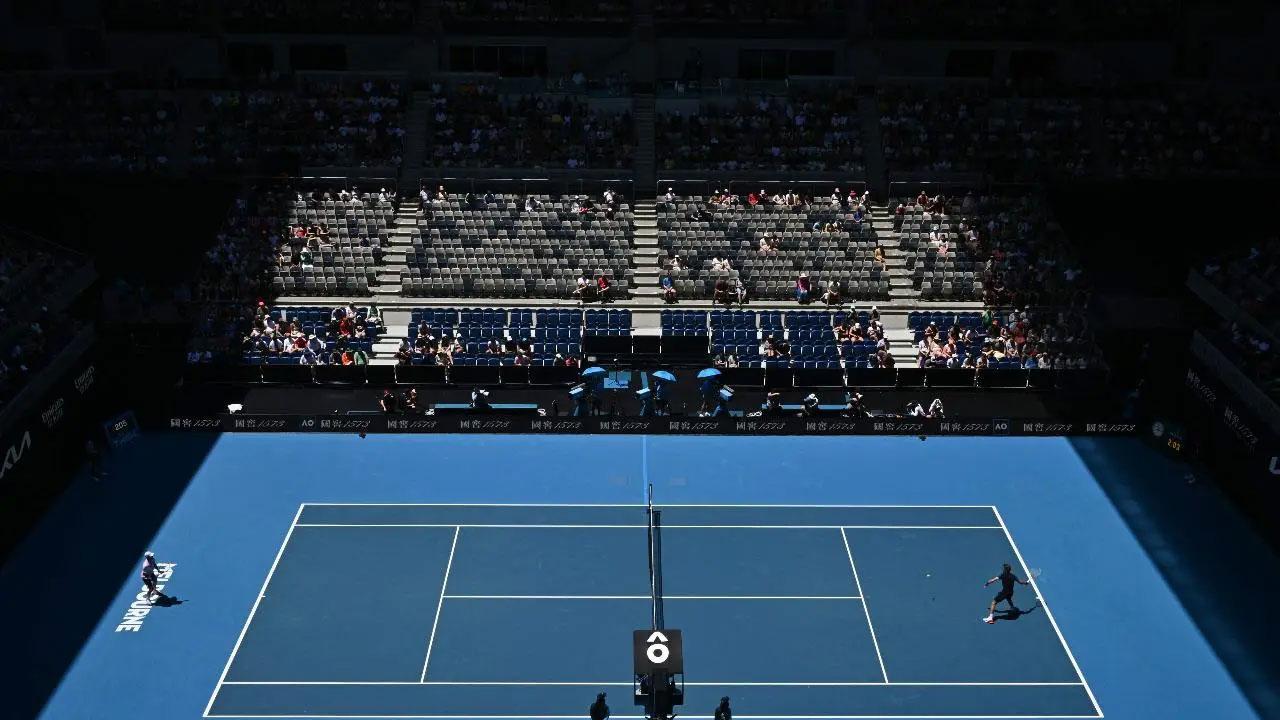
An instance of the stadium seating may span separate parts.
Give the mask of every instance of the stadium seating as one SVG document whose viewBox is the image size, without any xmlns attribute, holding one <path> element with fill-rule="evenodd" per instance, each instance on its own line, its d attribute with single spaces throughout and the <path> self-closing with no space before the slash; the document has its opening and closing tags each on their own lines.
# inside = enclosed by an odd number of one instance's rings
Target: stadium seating
<svg viewBox="0 0 1280 720">
<path fill-rule="evenodd" d="M 385 33 L 402 32 L 413 25 L 417 3 L 412 0 L 383 0 L 373 3 L 356 0 L 333 0 L 323 3 L 290 2 L 286 0 L 224 0 L 214 6 L 220 9 L 223 21 L 228 30 L 239 33 L 296 33 L 317 32 L 340 33 Z"/>
<path fill-rule="evenodd" d="M 1079 286 L 1079 264 L 1051 218 L 1047 204 L 1035 194 L 991 195 L 969 193 L 962 198 L 941 198 L 937 207 L 926 207 L 909 198 L 894 200 L 890 204 L 905 206 L 898 232 L 900 248 L 908 254 L 908 265 L 913 271 L 913 281 L 924 299 L 984 300 L 989 306 L 1020 306 L 1071 301 Z M 971 228 L 977 239 L 966 237 Z"/>
<path fill-rule="evenodd" d="M 0 84 L 0 166 L 11 171 L 120 173 L 131 174 L 169 172 L 180 118 L 180 103 L 174 94 L 151 91 L 123 91 L 116 89 L 111 78 L 103 76 L 57 75 L 5 76 Z"/>
<path fill-rule="evenodd" d="M 579 215 L 577 202 L 566 197 L 536 195 L 539 210 L 524 211 L 524 198 L 513 195 L 497 195 L 492 203 L 467 206 L 463 198 L 452 194 L 447 201 L 431 203 L 412 235 L 413 248 L 408 258 L 408 269 L 402 272 L 402 283 L 406 296 L 570 297 L 582 272 L 593 278 L 602 274 L 612 278 L 612 298 L 626 297 L 633 282 L 632 258 L 633 216 L 629 206 L 624 203 L 610 220 L 602 210 Z"/>
<path fill-rule="evenodd" d="M 345 77 L 339 80 L 293 80 L 280 87 L 272 85 L 250 90 L 214 91 L 203 102 L 204 121 L 195 128 L 192 162 L 195 166 L 221 170 L 239 170 L 252 160 L 291 161 L 307 166 L 372 167 L 399 167 L 403 150 L 403 110 L 407 103 L 398 80 Z"/>
<path fill-rule="evenodd" d="M 913 283 L 923 299 L 978 299 L 981 293 L 980 269 L 966 251 L 958 247 L 958 220 L 944 215 L 937 224 L 923 206 L 915 205 L 914 200 L 910 202 L 899 231 L 899 248 L 908 254 L 908 264 L 913 270 Z M 949 239 L 947 253 L 941 253 L 938 246 L 930 242 L 930 233 L 942 232 Z"/>
<path fill-rule="evenodd" d="M 328 227 L 328 241 L 319 241 L 319 250 L 312 253 L 313 266 L 308 267 L 304 264 L 287 268 L 277 266 L 272 283 L 277 295 L 319 295 L 323 296 L 369 294 L 371 284 L 376 284 L 376 275 L 382 248 L 388 241 L 388 228 L 394 224 L 395 210 L 393 201 L 380 199 L 377 193 L 360 193 L 358 199 L 347 200 L 335 199 L 326 200 L 294 199 L 288 214 L 288 225 L 312 227 L 323 224 Z"/>
<path fill-rule="evenodd" d="M 1280 129 L 1280 105 L 1270 93 L 1239 95 L 1219 95 L 1179 90 L 1176 94 L 1153 98 L 1112 98 L 1107 101 L 1105 116 L 1102 121 L 1113 172 L 1117 177 L 1188 177 L 1255 173 L 1268 174 L 1280 163 L 1280 151 L 1273 140 Z"/>
<path fill-rule="evenodd" d="M 563 363 L 564 359 L 581 355 L 584 330 L 584 313 L 579 310 L 544 310 L 488 308 L 478 309 L 429 308 L 413 310 L 406 342 L 413 348 L 407 360 L 413 364 L 439 364 L 443 361 L 453 365 L 470 366 L 484 365 L 491 366 L 513 365 L 522 362 L 535 366 L 552 366 Z M 429 351 L 431 347 L 447 346 L 451 337 L 458 343 L 447 359 Z M 611 316 L 615 325 L 627 324 L 614 329 L 630 333 L 629 314 Z M 420 331 L 437 339 L 428 348 L 417 342 Z M 488 352 L 488 343 L 496 339 L 502 347 L 499 353 Z M 519 351 L 521 346 L 531 351 L 526 355 Z M 523 354 L 526 359 L 517 361 Z"/>
<path fill-rule="evenodd" d="M 731 355 L 739 367 L 790 367 L 808 369 L 870 368 L 877 349 L 876 341 L 840 341 L 837 327 L 849 320 L 868 328 L 873 320 L 870 311 L 768 311 L 760 312 L 736 310 L 697 311 L 663 310 L 660 319 L 663 337 L 710 336 L 712 353 L 724 361 Z M 768 342 L 773 339 L 773 353 L 769 352 Z"/>
<path fill-rule="evenodd" d="M 364 353 L 361 363 L 374 355 L 373 347 L 380 330 L 377 323 L 369 320 L 370 307 L 357 308 L 358 325 L 363 337 L 342 332 L 342 326 L 335 318 L 335 312 L 340 309 L 326 307 L 272 306 L 264 312 L 277 325 L 274 331 L 268 329 L 244 334 L 241 345 L 241 358 L 243 363 L 255 365 L 302 364 L 301 350 L 289 344 L 300 337 L 304 342 L 314 336 L 321 347 L 313 364 L 346 364 L 345 360 L 339 363 L 332 363 L 333 352 L 356 354 L 359 350 Z M 271 348 L 271 340 L 278 335 L 285 349 L 279 350 Z"/>
<path fill-rule="evenodd" d="M 601 24 L 608 23 L 625 24 L 631 21 L 631 0 L 501 0 L 443 0 L 440 4 L 442 17 L 447 23 L 452 21 L 483 23 L 488 26 L 496 21 L 504 23 L 562 23 L 567 22 Z"/>
<path fill-rule="evenodd" d="M 74 275 L 86 266 L 85 259 L 52 245 L 40 245 L 44 241 L 22 233 L 11 233 L 0 229 L 0 408 L 4 407 L 32 377 L 40 372 L 49 360 L 57 355 L 81 328 L 81 324 L 70 317 L 63 311 L 72 298 L 58 296 Z M 50 298 L 58 298 L 60 302 L 52 303 Z"/>
<path fill-rule="evenodd" d="M 834 279 L 841 283 L 844 298 L 869 299 L 888 296 L 888 278 L 873 258 L 876 236 L 869 223 L 855 224 L 852 213 L 820 202 L 795 207 L 767 206 L 710 207 L 702 196 L 679 198 L 673 203 L 660 203 L 658 210 L 659 247 L 669 255 L 680 255 L 684 267 L 672 273 L 680 297 L 711 298 L 718 279 L 744 283 L 749 298 L 793 299 L 796 280 L 801 272 L 808 272 L 820 289 Z M 776 252 L 760 253 L 759 238 L 767 232 L 775 234 L 780 244 Z M 822 224 L 839 219 L 844 229 L 836 234 L 811 229 L 815 223 Z M 710 270 L 713 257 L 728 258 L 731 271 Z"/>
<path fill-rule="evenodd" d="M 855 176 L 862 176 L 864 172 L 861 126 L 857 106 L 857 95 L 850 89 L 835 88 L 820 90 L 792 90 L 789 95 L 751 100 L 744 98 L 731 106 L 706 104 L 693 114 L 665 113 L 658 118 L 655 130 L 659 164 L 666 169 L 733 170 L 764 169 L 772 171 L 846 171 Z"/>
<path fill-rule="evenodd" d="M 631 168 L 636 144 L 634 121 L 629 113 L 594 108 L 577 96 L 568 94 L 504 95 L 492 83 L 437 83 L 432 86 L 429 133 L 431 140 L 424 162 L 429 166 L 474 167 L 521 167 L 547 169 L 572 169 Z"/>
</svg>

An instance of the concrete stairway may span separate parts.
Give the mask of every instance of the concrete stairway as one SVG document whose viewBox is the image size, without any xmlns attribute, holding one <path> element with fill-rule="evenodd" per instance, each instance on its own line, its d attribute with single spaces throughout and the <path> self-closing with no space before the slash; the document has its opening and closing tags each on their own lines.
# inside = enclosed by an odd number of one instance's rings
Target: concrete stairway
<svg viewBox="0 0 1280 720">
<path fill-rule="evenodd" d="M 636 156 L 634 162 L 635 193 L 637 202 L 646 200 L 652 202 L 656 193 L 656 147 L 655 112 L 656 102 L 653 93 L 637 94 L 633 97 L 633 114 L 637 137 Z"/>
<path fill-rule="evenodd" d="M 872 226 L 876 233 L 880 246 L 884 249 L 886 260 L 886 267 L 889 277 L 889 299 L 896 304 L 904 301 L 917 300 L 920 294 L 912 286 L 911 272 L 907 267 L 907 258 L 905 253 L 900 249 L 891 211 L 885 205 L 873 204 L 871 208 Z"/>
<path fill-rule="evenodd" d="M 384 331 L 374 345 L 374 357 L 370 359 L 370 364 L 379 365 L 395 365 L 396 361 L 394 356 L 398 349 L 401 339 L 407 336 L 411 315 L 409 310 L 389 309 L 382 312 Z"/>
<path fill-rule="evenodd" d="M 421 175 L 432 130 L 430 126 L 431 118 L 431 94 L 426 91 L 414 91 L 412 96 L 401 168 L 401 193 L 405 196 L 415 196 L 418 190 L 416 181 Z"/>
<path fill-rule="evenodd" d="M 377 274 L 378 284 L 373 290 L 374 301 L 381 304 L 390 302 L 402 297 L 401 273 L 407 269 L 407 258 L 412 249 L 411 230 L 416 227 L 419 214 L 416 201 L 405 198 L 399 204 L 394 225 L 389 230 L 389 243 L 383 250 L 382 264 Z"/>
<path fill-rule="evenodd" d="M 663 305 L 658 293 L 659 262 L 660 252 L 658 245 L 656 217 L 656 205 L 653 198 L 637 201 L 634 207 L 635 223 L 635 233 L 633 243 L 634 286 L 632 290 L 631 307 L 655 307 Z"/>
<path fill-rule="evenodd" d="M 887 167 L 883 151 L 879 109 L 875 95 L 863 95 L 858 98 L 858 109 L 862 135 L 863 156 L 867 183 L 874 197 L 886 197 L 889 189 Z"/>
</svg>

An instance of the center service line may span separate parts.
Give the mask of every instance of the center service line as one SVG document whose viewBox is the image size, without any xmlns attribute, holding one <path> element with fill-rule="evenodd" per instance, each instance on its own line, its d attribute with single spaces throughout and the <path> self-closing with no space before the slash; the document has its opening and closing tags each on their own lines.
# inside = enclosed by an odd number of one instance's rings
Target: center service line
<svg viewBox="0 0 1280 720">
<path fill-rule="evenodd" d="M 455 531 L 442 585 L 439 599 L 424 661 L 420 682 L 425 682 L 429 662 L 436 632 L 447 588 L 448 581 L 461 527 L 457 526 Z"/>
</svg>

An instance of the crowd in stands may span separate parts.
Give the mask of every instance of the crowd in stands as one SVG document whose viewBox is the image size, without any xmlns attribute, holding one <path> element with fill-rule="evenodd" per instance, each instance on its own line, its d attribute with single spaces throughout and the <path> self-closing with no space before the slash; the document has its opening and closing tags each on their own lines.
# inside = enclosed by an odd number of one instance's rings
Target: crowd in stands
<svg viewBox="0 0 1280 720">
<path fill-rule="evenodd" d="M 891 169 L 904 171 L 963 172 L 985 173 L 1001 180 L 1022 181 L 1043 177 L 1080 177 L 1094 172 L 1094 147 L 1084 98 L 1060 88 L 1042 89 L 1010 85 L 992 91 L 985 84 L 924 88 L 892 85 L 879 89 L 878 98 L 885 161 Z"/>
<path fill-rule="evenodd" d="M 242 357 L 251 363 L 266 362 L 296 362 L 302 365 L 367 365 L 372 351 L 372 342 L 380 331 L 381 319 L 377 306 L 357 307 L 354 303 L 331 309 L 272 308 L 260 300 L 251 310 L 246 310 L 240 324 L 239 349 Z M 189 360 L 205 359 L 189 356 Z"/>
<path fill-rule="evenodd" d="M 895 202 L 895 229 L 901 231 L 914 217 L 919 231 L 909 239 L 906 232 L 899 232 L 904 247 L 915 242 L 914 236 L 920 233 L 919 262 L 924 266 L 940 266 L 958 258 L 961 266 L 972 268 L 975 295 L 989 306 L 1018 307 L 1045 305 L 1086 306 L 1088 299 L 1081 265 L 1051 215 L 1045 200 L 1037 194 L 1005 195 L 969 192 L 961 198 L 951 198 L 922 189 L 914 199 L 902 199 Z"/>
<path fill-rule="evenodd" d="M 665 169 L 734 170 L 765 169 L 783 171 L 846 171 L 858 175 L 864 170 L 862 145 L 856 93 L 849 87 L 825 92 L 794 90 L 788 96 L 763 96 L 742 99 L 732 106 L 706 105 L 695 114 L 664 113 L 657 117 L 655 131 L 659 164 Z"/>
<path fill-rule="evenodd" d="M 462 309 L 428 309 L 413 311 L 408 333 L 401 341 L 395 357 L 398 365 L 432 365 L 446 367 L 457 365 L 484 366 L 505 366 L 580 367 L 585 315 L 580 311 L 548 310 Z M 630 333 L 630 311 L 586 311 L 585 317 L 585 335 L 605 332 Z M 625 329 L 605 330 L 595 327 L 608 314 L 614 325 L 626 325 Z"/>
<path fill-rule="evenodd" d="M 846 194 L 836 187 L 829 197 L 807 197 L 788 189 L 771 193 L 763 188 L 743 194 L 718 189 L 709 196 L 680 197 L 670 188 L 658 204 L 659 247 L 667 252 L 660 269 L 659 292 L 664 301 L 705 297 L 726 305 L 745 302 L 747 296 L 765 298 L 792 297 L 802 305 L 817 301 L 837 307 L 852 298 L 883 297 L 889 290 L 882 249 L 877 253 L 876 237 L 870 222 L 867 194 L 852 189 Z"/>
<path fill-rule="evenodd" d="M 1196 95 L 1182 90 L 1170 98 L 1117 98 L 1107 101 L 1103 125 L 1114 171 L 1118 177 L 1168 177 L 1252 173 L 1276 168 L 1280 161 L 1280 104 L 1271 96 L 1236 97 Z"/>
<path fill-rule="evenodd" d="M 196 27 L 201 15 L 202 3 L 198 0 L 105 0 L 102 4 L 103 19 L 106 26 L 113 30 L 136 31 L 189 31 Z"/>
<path fill-rule="evenodd" d="M 401 280 L 406 295 L 460 296 L 474 293 L 491 297 L 549 297 L 570 298 L 586 302 L 627 298 L 635 274 L 630 265 L 634 230 L 633 213 L 625 198 L 609 186 L 598 200 L 585 196 L 534 194 L 450 194 L 442 185 L 433 192 L 424 187 L 419 195 L 421 211 L 416 228 L 409 230 L 412 247 Z"/>
<path fill-rule="evenodd" d="M 51 311 L 47 301 L 82 265 L 74 256 L 35 246 L 27 239 L 0 234 L 0 409 L 9 402 L 22 388 L 80 329 L 80 324 L 55 309 Z"/>
<path fill-rule="evenodd" d="M 571 95 L 532 95 L 510 98 L 500 95 L 495 86 L 480 81 L 448 85 L 437 83 L 432 84 L 431 138 L 426 163 L 436 166 L 490 167 L 526 167 L 552 169 L 630 168 L 633 164 L 636 141 L 634 123 L 629 112 L 611 113 L 597 110 Z"/>
<path fill-rule="evenodd" d="M 294 33 L 321 32 L 345 33 L 402 33 L 411 31 L 418 3 L 414 0 L 330 0 L 320 3 L 303 0 L 222 0 L 214 5 L 220 8 L 224 25 L 229 31 L 255 33 L 267 32 Z"/>
<path fill-rule="evenodd" d="M 346 190 L 297 190 L 278 185 L 262 185 L 251 188 L 235 200 L 196 275 L 191 299 L 196 307 L 195 330 L 189 350 L 198 355 L 218 355 L 233 349 L 232 337 L 243 330 L 245 301 L 283 293 L 287 279 L 289 294 L 304 293 L 306 285 L 297 279 L 307 277 L 327 279 L 361 241 L 371 259 L 374 249 L 368 236 L 352 237 L 351 231 L 369 228 L 363 213 L 389 208 L 394 199 L 384 192 L 365 193 Z M 340 204 L 343 210 L 340 216 L 335 208 L 333 225 L 309 220 L 313 214 L 325 213 Z M 341 289 L 349 290 L 356 286 L 353 282 Z M 368 272 L 363 265 L 358 272 Z"/>
<path fill-rule="evenodd" d="M 179 104 L 162 92 L 118 90 L 110 78 L 94 75 L 35 75 L 6 76 L 0 82 L 0 166 L 9 170 L 47 172 L 162 173 L 168 170 L 179 119 Z"/>
<path fill-rule="evenodd" d="M 653 7 L 655 21 L 671 23 L 712 23 L 718 25 L 798 22 L 802 23 L 828 19 L 843 9 L 843 4 L 834 0 L 798 0 L 786 3 L 769 2 L 765 0 L 742 0 L 732 3 L 721 3 L 710 0 L 655 0 Z"/>
<path fill-rule="evenodd" d="M 937 367 L 975 369 L 998 368 L 1046 369 L 1086 369 L 1102 367 L 1101 357 L 1083 313 L 1067 310 L 1001 310 L 988 308 L 978 317 L 948 318 L 940 323 L 933 319 L 914 328 L 917 338 L 917 363 L 920 368 Z"/>
<path fill-rule="evenodd" d="M 446 20 L 493 23 L 493 22 L 540 23 L 573 22 L 578 23 L 629 23 L 631 19 L 631 0 L 442 0 L 441 5 L 441 15 Z"/>
<path fill-rule="evenodd" d="M 284 187 L 265 185 L 252 188 L 236 199 L 213 242 L 197 275 L 193 299 L 200 302 L 235 302 L 259 296 L 266 290 L 266 274 L 284 241 L 286 204 L 292 197 Z"/>
<path fill-rule="evenodd" d="M 203 122 L 196 127 L 192 160 L 195 167 L 231 171 L 241 169 L 253 160 L 270 157 L 291 158 L 305 166 L 399 167 L 402 157 L 405 132 L 403 125 L 404 91 L 397 80 L 367 78 L 334 80 L 298 79 L 295 87 L 279 88 L 272 82 L 256 89 L 211 92 L 203 102 Z"/>
<path fill-rule="evenodd" d="M 1179 6 L 1157 0 L 1050 0 L 1034 3 L 1025 3 L 1014 0 L 979 0 L 961 5 L 943 0 L 904 0 L 894 3 L 874 3 L 870 4 L 871 20 L 878 36 L 913 39 L 950 39 L 960 36 L 980 40 L 1048 40 L 1058 38 L 1101 37 L 1148 38 L 1170 27 L 1170 20 L 1178 15 Z"/>
<path fill-rule="evenodd" d="M 1232 299 L 1266 331 L 1223 318 L 1223 327 L 1213 337 L 1229 342 L 1227 347 L 1241 367 L 1249 372 L 1259 386 L 1276 397 L 1280 397 L 1280 368 L 1277 364 L 1274 340 L 1280 333 L 1280 319 L 1275 312 L 1280 296 L 1280 239 L 1272 237 L 1264 242 L 1255 243 L 1242 253 L 1230 253 L 1211 260 L 1202 268 L 1202 274 Z"/>
</svg>

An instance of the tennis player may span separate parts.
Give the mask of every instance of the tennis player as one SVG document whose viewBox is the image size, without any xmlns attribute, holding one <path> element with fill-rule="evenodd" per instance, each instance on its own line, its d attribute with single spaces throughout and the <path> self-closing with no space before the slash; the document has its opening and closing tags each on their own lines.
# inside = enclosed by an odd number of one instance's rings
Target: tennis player
<svg viewBox="0 0 1280 720">
<path fill-rule="evenodd" d="M 158 566 L 153 552 L 147 551 L 144 556 L 144 562 L 141 574 L 141 578 L 146 589 L 146 598 L 147 602 L 151 603 L 151 597 L 153 593 L 159 597 L 164 597 L 164 594 L 158 590 L 157 586 L 158 574 Z"/>
<path fill-rule="evenodd" d="M 1029 585 L 1029 583 L 1019 578 L 1013 573 L 1009 564 L 1004 563 L 1001 574 L 983 583 L 985 588 L 998 581 L 1001 583 L 1001 589 L 991 602 L 988 615 L 983 619 L 986 624 L 995 624 L 994 616 L 996 605 L 1003 601 L 1007 602 L 1010 608 L 1014 611 L 1018 610 L 1013 602 L 1014 584 Z"/>
<path fill-rule="evenodd" d="M 589 717 L 593 720 L 607 720 L 611 713 L 606 701 L 607 693 L 599 693 L 595 702 L 589 707 Z"/>
</svg>

